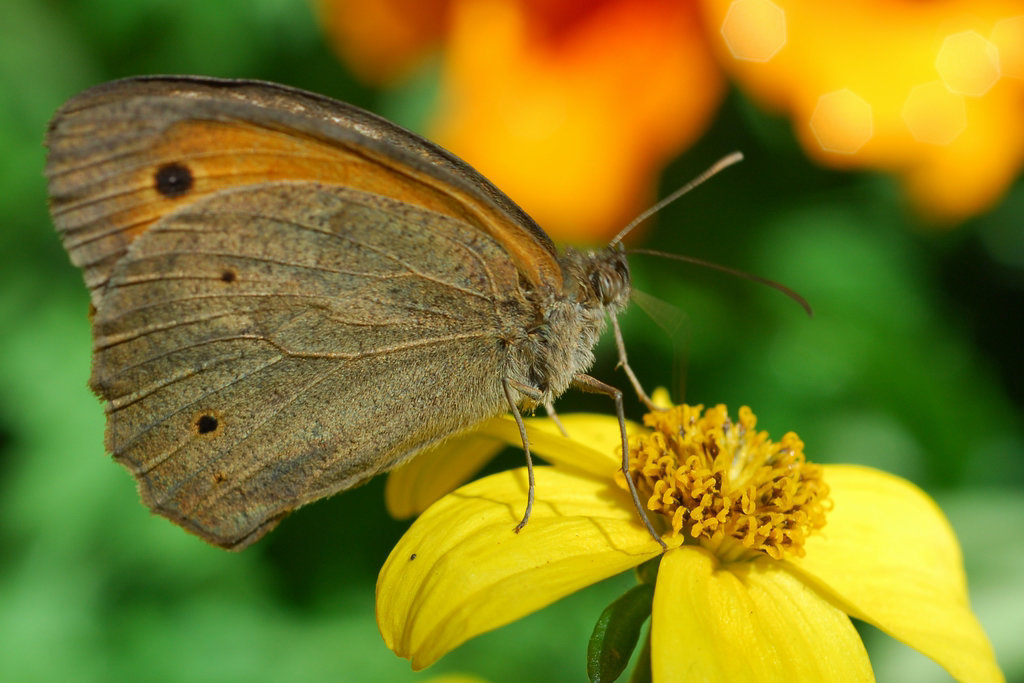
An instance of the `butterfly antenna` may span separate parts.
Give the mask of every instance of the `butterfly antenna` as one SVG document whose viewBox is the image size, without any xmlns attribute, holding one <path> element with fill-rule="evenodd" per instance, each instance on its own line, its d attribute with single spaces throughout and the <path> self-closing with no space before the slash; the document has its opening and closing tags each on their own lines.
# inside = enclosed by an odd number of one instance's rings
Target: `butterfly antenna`
<svg viewBox="0 0 1024 683">
<path fill-rule="evenodd" d="M 743 159 L 742 153 L 737 151 L 726 156 L 716 162 L 710 167 L 686 184 L 661 200 L 640 214 L 622 229 L 611 241 L 609 247 L 618 244 L 630 232 L 652 215 L 659 211 L 723 170 L 737 163 Z"/>
<path fill-rule="evenodd" d="M 797 292 L 776 281 L 750 273 L 698 258 L 647 249 L 637 248 L 627 250 L 626 254 L 643 254 L 657 256 L 697 265 L 722 272 L 768 286 L 782 293 L 797 303 L 806 311 L 809 316 L 813 316 L 813 311 L 808 301 Z"/>
</svg>

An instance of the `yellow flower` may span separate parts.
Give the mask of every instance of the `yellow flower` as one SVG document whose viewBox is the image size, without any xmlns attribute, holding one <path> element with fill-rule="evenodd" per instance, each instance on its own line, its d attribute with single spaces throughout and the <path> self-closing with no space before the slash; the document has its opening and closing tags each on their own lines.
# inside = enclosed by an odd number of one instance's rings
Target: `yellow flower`
<svg viewBox="0 0 1024 683">
<path fill-rule="evenodd" d="M 959 680 L 1001 681 L 990 645 L 969 607 L 960 551 L 952 530 L 932 500 L 908 482 L 873 469 L 847 465 L 813 465 L 804 461 L 802 442 L 792 433 L 774 443 L 745 408 L 734 423 L 721 405 L 704 412 L 698 407 L 681 406 L 647 417 L 648 429 L 630 424 L 631 471 L 670 550 L 664 551 L 639 522 L 617 465 L 618 423 L 607 416 L 563 415 L 571 439 L 560 436 L 548 419 L 528 420 L 533 448 L 555 466 L 537 467 L 537 501 L 530 523 L 519 535 L 512 532 L 526 499 L 526 475 L 522 469 L 496 474 L 471 483 L 440 499 L 420 516 L 396 546 L 379 574 L 377 590 L 378 623 L 387 645 L 419 670 L 466 640 L 520 618 L 576 590 L 662 555 L 653 598 L 650 638 L 652 672 L 655 680 L 871 680 L 871 666 L 850 616 L 868 622 L 934 659 Z M 472 437 L 517 445 L 519 438 L 513 421 L 502 418 L 487 422 Z"/>
</svg>

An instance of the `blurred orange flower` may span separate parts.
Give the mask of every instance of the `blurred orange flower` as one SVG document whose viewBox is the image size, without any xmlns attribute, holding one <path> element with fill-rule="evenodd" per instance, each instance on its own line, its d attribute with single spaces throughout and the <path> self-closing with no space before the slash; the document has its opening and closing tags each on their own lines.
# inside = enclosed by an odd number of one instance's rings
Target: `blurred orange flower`
<svg viewBox="0 0 1024 683">
<path fill-rule="evenodd" d="M 429 54 L 440 59 L 440 94 L 427 134 L 485 173 L 558 238 L 584 242 L 604 240 L 652 200 L 660 169 L 705 130 L 722 96 L 726 74 L 762 107 L 787 114 L 806 153 L 821 164 L 838 168 L 884 170 L 900 177 L 912 201 L 929 217 L 952 223 L 994 204 L 1021 169 L 1024 148 L 1024 0 L 863 0 L 848 3 L 781 0 L 390 0 L 373 3 L 321 0 L 322 18 L 339 54 L 364 80 L 385 86 L 413 72 Z"/>
<path fill-rule="evenodd" d="M 719 62 L 746 92 L 767 108 L 786 112 L 806 153 L 820 163 L 831 167 L 878 169 L 898 174 L 915 206 L 931 218 L 952 222 L 978 212 L 996 202 L 1020 170 L 1024 154 L 1024 8 L 1022 0 L 867 0 L 823 3 L 810 0 L 703 0 L 706 32 L 716 35 L 715 47 Z"/>
<path fill-rule="evenodd" d="M 554 237 L 579 242 L 605 240 L 654 200 L 657 177 L 664 165 L 705 131 L 724 91 L 724 79 L 704 35 L 696 4 L 674 0 L 461 0 L 418 2 L 408 0 L 362 3 L 349 0 L 323 0 L 322 16 L 339 53 L 358 75 L 378 84 L 410 70 L 409 66 L 442 40 L 440 99 L 427 135 L 471 163 L 524 208 Z"/>
<path fill-rule="evenodd" d="M 445 0 L 379 0 L 375 2 L 361 2 L 357 0 L 321 0 L 320 5 L 321 19 L 336 51 L 357 76 L 366 81 L 380 85 L 390 84 L 408 75 L 424 57 L 436 49 L 445 36 L 449 2 Z"/>
</svg>

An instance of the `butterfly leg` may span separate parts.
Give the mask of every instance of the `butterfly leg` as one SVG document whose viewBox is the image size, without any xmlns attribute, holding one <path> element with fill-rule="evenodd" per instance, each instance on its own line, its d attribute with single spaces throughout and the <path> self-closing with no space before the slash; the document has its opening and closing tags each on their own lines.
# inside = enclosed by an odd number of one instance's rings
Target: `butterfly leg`
<svg viewBox="0 0 1024 683">
<path fill-rule="evenodd" d="M 513 387 L 520 392 L 532 398 L 543 399 L 541 392 L 534 388 L 506 378 L 502 382 L 505 395 L 519 430 L 526 459 L 529 485 L 527 505 L 523 517 L 514 529 L 515 534 L 520 532 L 527 524 L 531 515 L 535 496 L 535 478 L 529 445 L 529 441 L 521 414 L 516 402 L 513 397 L 512 391 Z"/>
<path fill-rule="evenodd" d="M 544 404 L 546 412 L 558 428 L 563 437 L 567 437 L 569 436 L 566 430 L 556 412 L 552 401 L 546 401 Z"/>
<path fill-rule="evenodd" d="M 628 362 L 623 338 L 620 327 L 615 314 L 609 311 L 609 315 L 612 325 L 619 358 L 618 366 L 622 367 L 640 399 L 646 406 L 650 410 L 659 410 L 645 391 L 639 381 Z"/>
<path fill-rule="evenodd" d="M 628 486 L 635 507 L 640 517 L 650 534 L 663 548 L 667 550 L 667 546 L 651 523 L 642 504 L 634 481 L 629 471 L 629 448 L 625 422 L 622 394 L 621 390 L 606 384 L 588 375 L 578 374 L 574 377 L 573 385 L 580 390 L 591 393 L 598 393 L 612 397 L 615 402 L 616 412 L 620 428 L 622 443 L 622 459 L 621 468 Z"/>
</svg>

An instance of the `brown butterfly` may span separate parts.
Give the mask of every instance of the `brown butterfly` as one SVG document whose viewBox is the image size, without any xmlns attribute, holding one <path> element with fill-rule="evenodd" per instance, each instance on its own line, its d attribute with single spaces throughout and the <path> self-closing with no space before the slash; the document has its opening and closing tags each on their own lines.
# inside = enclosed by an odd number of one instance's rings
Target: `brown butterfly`
<svg viewBox="0 0 1024 683">
<path fill-rule="evenodd" d="M 614 396 L 625 440 L 621 392 L 584 374 L 594 360 L 592 351 L 609 315 L 628 372 L 615 317 L 631 293 L 629 269 L 619 241 L 596 253 L 557 252 L 550 238 L 511 200 L 461 160 L 409 131 L 351 105 L 277 84 L 194 77 L 142 77 L 102 84 L 72 98 L 55 114 L 47 136 L 47 171 L 52 217 L 73 263 L 82 269 L 94 309 L 92 388 L 107 405 L 106 447 L 137 479 L 144 504 L 207 541 L 237 550 L 259 539 L 296 507 L 365 482 L 444 438 L 511 409 L 529 451 L 520 411 L 547 406 L 571 385 Z M 530 494 L 520 530 L 529 517 L 533 496 L 532 468 Z M 657 539 L 633 489 L 634 503 Z"/>
</svg>

